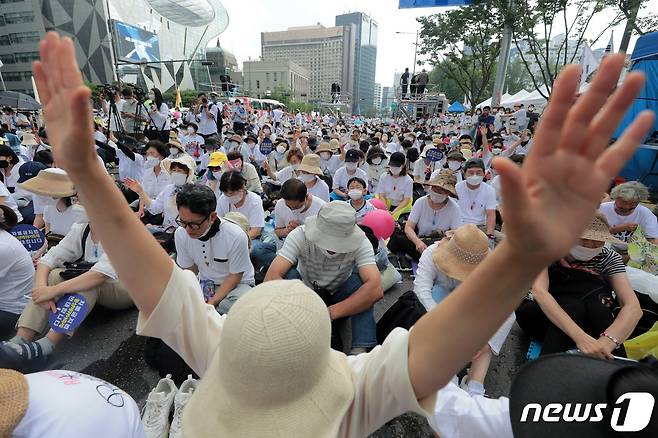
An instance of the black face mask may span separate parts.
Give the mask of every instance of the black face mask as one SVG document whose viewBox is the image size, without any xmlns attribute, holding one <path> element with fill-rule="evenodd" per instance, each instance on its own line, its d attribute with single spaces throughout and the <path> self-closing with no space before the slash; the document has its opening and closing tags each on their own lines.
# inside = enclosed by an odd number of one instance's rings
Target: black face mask
<svg viewBox="0 0 658 438">
<path fill-rule="evenodd" d="M 5 160 L 0 160 L 0 169 L 8 168 L 9 166 L 9 161 Z"/>
<path fill-rule="evenodd" d="M 206 235 L 198 239 L 198 240 L 203 241 L 207 241 L 215 236 L 218 232 L 220 228 L 220 221 L 219 219 L 215 219 Z"/>
</svg>

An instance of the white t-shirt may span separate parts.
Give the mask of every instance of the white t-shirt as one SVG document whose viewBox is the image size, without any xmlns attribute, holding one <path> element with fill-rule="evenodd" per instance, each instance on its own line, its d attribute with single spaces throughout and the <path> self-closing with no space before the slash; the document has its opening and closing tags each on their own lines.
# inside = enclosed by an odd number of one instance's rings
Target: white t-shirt
<svg viewBox="0 0 658 438">
<path fill-rule="evenodd" d="M 50 233 L 58 234 L 64 236 L 69 232 L 73 224 L 79 222 L 86 221 L 86 215 L 84 210 L 80 205 L 74 204 L 65 209 L 63 212 L 60 212 L 54 204 L 46 206 L 43 213 L 44 222 L 49 224 Z"/>
<path fill-rule="evenodd" d="M 197 134 L 192 135 L 183 135 L 179 136 L 180 143 L 185 149 L 186 153 L 196 160 L 199 160 L 201 156 L 204 152 L 202 146 L 206 143 L 203 137 Z M 195 152 L 198 152 L 199 156 L 195 156 Z"/>
<path fill-rule="evenodd" d="M 159 175 L 155 174 L 154 168 L 148 167 L 144 169 L 142 181 L 142 186 L 150 198 L 153 199 L 157 198 L 159 194 L 163 191 L 165 187 L 171 184 L 171 179 L 168 173 L 161 169 Z"/>
<path fill-rule="evenodd" d="M 466 181 L 457 183 L 456 188 L 459 198 L 458 203 L 462 212 L 462 218 L 464 223 L 471 223 L 477 225 L 486 225 L 486 210 L 495 210 L 497 206 L 496 193 L 494 189 L 486 183 L 481 183 L 477 189 L 473 190 L 468 187 Z"/>
<path fill-rule="evenodd" d="M 5 184 L 0 181 L 0 198 L 4 198 L 4 203 L 9 207 L 16 213 L 19 224 L 23 219 L 23 218 L 18 208 L 18 206 L 14 198 L 5 185 Z"/>
<path fill-rule="evenodd" d="M 174 184 L 170 184 L 165 187 L 162 190 L 154 200 L 153 199 L 150 205 L 147 209 L 150 213 L 156 215 L 162 213 L 164 218 L 163 223 L 163 227 L 177 227 L 175 220 L 178 214 L 175 197 L 177 192 L 177 188 Z"/>
<path fill-rule="evenodd" d="M 407 175 L 394 177 L 387 171 L 380 179 L 377 191 L 378 194 L 382 195 L 391 200 L 392 204 L 397 207 L 404 199 L 411 198 L 413 197 L 413 181 L 411 177 Z"/>
<path fill-rule="evenodd" d="M 322 158 L 322 155 L 320 155 L 320 168 L 323 172 L 327 172 L 332 176 L 336 173 L 338 169 L 343 163 L 340 158 L 340 155 L 333 155 L 328 159 L 326 160 Z"/>
<path fill-rule="evenodd" d="M 658 238 L 658 221 L 655 215 L 646 207 L 642 205 L 638 205 L 630 215 L 626 216 L 618 215 L 614 209 L 614 201 L 600 204 L 600 210 L 607 218 L 610 227 L 615 227 L 619 225 L 630 223 L 634 223 L 639 225 L 645 237 L 649 239 L 653 239 Z M 634 232 L 625 231 L 615 234 L 616 237 L 626 243 Z M 612 245 L 620 249 L 626 249 L 628 245 L 624 244 L 622 245 Z"/>
<path fill-rule="evenodd" d="M 13 438 L 64 436 L 72 438 L 113 438 L 117 437 L 134 438 L 145 438 L 138 408 L 134 400 L 128 394 L 117 387 L 98 378 L 71 371 L 61 370 L 53 370 L 24 375 L 29 385 L 29 401 L 27 411 L 12 434 Z"/>
<path fill-rule="evenodd" d="M 206 242 L 190 238 L 185 229 L 179 227 L 175 233 L 175 239 L 177 254 L 177 264 L 183 268 L 189 268 L 196 265 L 201 279 L 213 281 L 217 285 L 222 284 L 226 277 L 232 274 L 243 273 L 240 284 L 254 285 L 254 268 L 250 261 L 248 236 L 241 227 L 222 219 L 218 233 Z"/>
<path fill-rule="evenodd" d="M 366 172 L 358 168 L 356 169 L 354 174 L 349 174 L 345 166 L 338 168 L 333 178 L 333 190 L 339 189 L 344 192 L 347 190 L 348 182 L 351 178 L 357 177 L 363 180 L 368 185 L 368 177 Z"/>
<path fill-rule="evenodd" d="M 122 181 L 126 178 L 131 178 L 142 182 L 143 176 L 145 159 L 141 154 L 134 153 L 135 160 L 131 160 L 124 152 L 117 148 L 116 153 L 119 160 L 119 177 Z"/>
<path fill-rule="evenodd" d="M 329 188 L 325 181 L 317 177 L 316 178 L 316 182 L 314 186 L 309 189 L 307 185 L 307 192 L 312 195 L 328 203 L 330 199 L 330 193 Z"/>
<path fill-rule="evenodd" d="M 34 274 L 35 272 L 30 254 L 20 242 L 8 232 L 0 229 L 0 310 L 15 314 L 20 314 L 27 303 L 29 299 L 24 298 L 24 295 L 30 295 L 34 284 Z"/>
<path fill-rule="evenodd" d="M 9 175 L 6 175 L 5 182 L 5 186 L 9 189 L 16 189 L 20 175 L 19 173 L 20 167 L 26 162 L 21 158 L 19 158 L 19 162 L 14 166 Z M 8 169 L 4 169 L 5 173 Z"/>
<path fill-rule="evenodd" d="M 155 106 L 155 100 L 152 105 L 148 108 L 150 116 L 149 122 L 152 119 L 150 126 L 154 126 L 157 130 L 170 130 L 169 112 L 169 108 L 167 104 L 163 102 L 160 106 L 156 111 L 151 111 L 151 108 Z"/>
<path fill-rule="evenodd" d="M 281 122 L 284 114 L 282 110 L 277 108 L 272 111 L 272 116 L 275 123 Z"/>
<path fill-rule="evenodd" d="M 217 202 L 217 207 L 216 211 L 219 217 L 224 217 L 228 212 L 235 211 L 242 213 L 248 220 L 250 228 L 263 228 L 264 226 L 265 218 L 263 205 L 261 197 L 255 193 L 247 191 L 243 205 L 238 208 L 231 204 L 226 196 L 220 197 Z"/>
<path fill-rule="evenodd" d="M 418 231 L 418 236 L 425 236 L 430 234 L 434 231 L 440 231 L 455 230 L 463 224 L 461 210 L 457 202 L 453 198 L 448 198 L 448 203 L 442 208 L 438 210 L 431 209 L 429 196 L 427 195 L 418 199 L 413 206 L 408 220 L 416 224 Z"/>
<path fill-rule="evenodd" d="M 283 198 L 279 199 L 276 204 L 275 208 L 276 228 L 285 228 L 293 220 L 297 221 L 300 225 L 304 224 L 306 218 L 316 216 L 319 210 L 326 202 L 321 199 L 311 195 L 311 204 L 307 210 L 303 212 L 293 212 L 286 204 Z"/>
</svg>

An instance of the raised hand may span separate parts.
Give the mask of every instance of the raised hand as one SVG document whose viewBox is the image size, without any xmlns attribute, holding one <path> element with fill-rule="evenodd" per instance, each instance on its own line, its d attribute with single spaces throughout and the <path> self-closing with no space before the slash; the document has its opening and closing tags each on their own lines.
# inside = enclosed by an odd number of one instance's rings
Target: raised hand
<svg viewBox="0 0 658 438">
<path fill-rule="evenodd" d="M 642 112 L 612 146 L 608 147 L 611 136 L 644 84 L 642 73 L 628 73 L 623 84 L 610 95 L 615 88 L 624 64 L 624 54 L 617 54 L 606 57 L 588 91 L 574 103 L 581 70 L 578 66 L 567 66 L 556 80 L 548 107 L 542 117 L 535 135 L 532 149 L 521 169 L 505 158 L 495 158 L 494 165 L 502 179 L 502 194 L 506 210 L 505 215 L 507 242 L 515 250 L 530 257 L 534 256 L 547 261 L 558 259 L 566 255 L 592 217 L 606 188 L 635 150 L 653 124 L 654 116 L 650 111 Z"/>
<path fill-rule="evenodd" d="M 75 60 L 75 50 L 70 38 L 61 38 L 54 32 L 48 32 L 44 40 L 40 42 L 39 48 L 41 60 L 33 63 L 34 76 L 40 98 L 42 102 L 44 114 L 48 124 L 48 137 L 57 165 L 70 172 L 91 165 L 98 165 L 94 144 L 92 109 L 90 103 L 91 91 L 84 85 L 80 71 Z"/>
</svg>

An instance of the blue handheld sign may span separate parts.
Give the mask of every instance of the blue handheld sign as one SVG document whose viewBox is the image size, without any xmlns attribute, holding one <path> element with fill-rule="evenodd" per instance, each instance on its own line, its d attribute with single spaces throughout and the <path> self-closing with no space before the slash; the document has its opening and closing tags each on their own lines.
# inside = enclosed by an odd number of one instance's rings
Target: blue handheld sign
<svg viewBox="0 0 658 438">
<path fill-rule="evenodd" d="M 269 155 L 274 149 L 273 143 L 272 142 L 269 138 L 265 138 L 261 143 L 260 148 L 259 146 L 260 152 L 264 155 Z"/>
<path fill-rule="evenodd" d="M 83 321 L 88 311 L 88 305 L 84 296 L 77 294 L 66 294 L 58 300 L 56 304 L 58 312 L 50 314 L 49 319 L 50 325 L 53 330 L 58 333 L 69 333 L 75 330 Z"/>
<path fill-rule="evenodd" d="M 437 162 L 443 159 L 444 155 L 442 151 L 437 148 L 433 148 L 426 151 L 426 157 L 429 161 L 436 162 Z"/>
<path fill-rule="evenodd" d="M 45 240 L 45 236 L 41 230 L 29 224 L 22 224 L 16 226 L 10 230 L 10 234 L 20 241 L 23 246 L 30 252 L 36 251 L 43 247 Z"/>
</svg>

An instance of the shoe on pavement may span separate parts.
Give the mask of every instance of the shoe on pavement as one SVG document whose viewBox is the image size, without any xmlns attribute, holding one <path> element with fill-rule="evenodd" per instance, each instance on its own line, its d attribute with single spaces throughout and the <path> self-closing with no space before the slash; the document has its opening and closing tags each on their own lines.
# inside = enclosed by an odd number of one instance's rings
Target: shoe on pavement
<svg viewBox="0 0 658 438">
<path fill-rule="evenodd" d="M 49 360 L 48 356 L 44 354 L 40 344 L 36 342 L 18 343 L 3 342 L 0 346 L 0 368 L 12 369 L 26 374 L 41 371 L 47 368 Z"/>
<path fill-rule="evenodd" d="M 198 379 L 193 379 L 191 375 L 188 375 L 188 378 L 181 385 L 174 399 L 174 414 L 170 429 L 169 438 L 183 438 L 182 425 L 182 420 L 183 410 L 199 384 Z"/>
<path fill-rule="evenodd" d="M 150 393 L 147 399 L 142 416 L 142 421 L 144 428 L 146 438 L 168 438 L 169 434 L 169 415 L 176 395 L 178 390 L 169 373 L 165 378 L 161 379 L 156 386 Z"/>
</svg>

